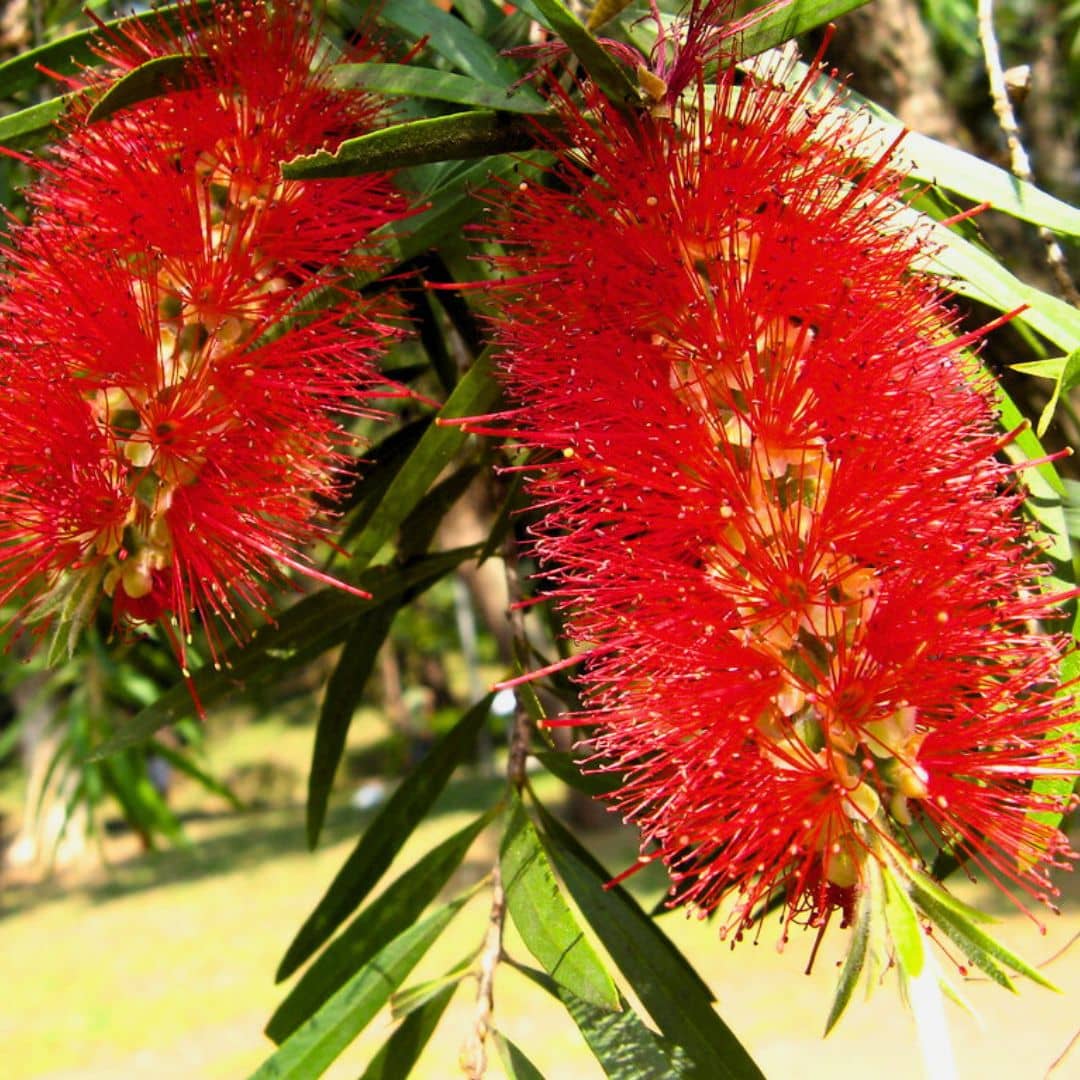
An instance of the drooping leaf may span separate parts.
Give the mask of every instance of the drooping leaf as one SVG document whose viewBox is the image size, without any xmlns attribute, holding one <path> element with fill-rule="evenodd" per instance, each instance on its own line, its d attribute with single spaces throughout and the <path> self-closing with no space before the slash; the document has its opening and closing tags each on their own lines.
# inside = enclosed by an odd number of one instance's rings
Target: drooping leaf
<svg viewBox="0 0 1080 1080">
<path fill-rule="evenodd" d="M 586 23 L 586 28 L 593 33 L 619 14 L 629 6 L 632 0 L 598 0 L 591 7 Z"/>
<path fill-rule="evenodd" d="M 204 708 L 249 688 L 279 678 L 282 672 L 302 665 L 344 639 L 351 624 L 373 606 L 405 593 L 422 591 L 477 553 L 476 546 L 435 554 L 403 566 L 375 566 L 356 576 L 355 584 L 373 595 L 369 601 L 333 588 L 321 590 L 304 598 L 279 617 L 274 626 L 257 632 L 249 643 L 231 648 L 222 659 L 220 668 L 207 665 L 193 675 L 192 683 Z M 183 681 L 167 691 L 93 751 L 92 756 L 95 760 L 147 739 L 162 727 L 195 714 L 196 710 L 190 689 Z"/>
<path fill-rule="evenodd" d="M 346 525 L 337 542 L 344 544 L 362 530 L 389 487 L 398 470 L 403 466 L 432 421 L 431 416 L 424 416 L 397 429 L 365 453 L 357 481 L 351 487 L 347 498 L 340 509 L 347 514 Z"/>
<path fill-rule="evenodd" d="M 495 811 L 490 811 L 444 841 L 403 874 L 357 916 L 324 951 L 304 974 L 267 1023 L 266 1034 L 279 1044 L 321 1007 L 323 1003 L 376 953 L 381 945 L 411 925 L 435 898 L 458 867 L 476 837 L 492 820 Z"/>
<path fill-rule="evenodd" d="M 46 101 L 15 112 L 0 119 L 0 145 L 9 148 L 26 148 L 44 140 L 51 136 L 55 122 L 65 114 L 73 96 L 69 94 Z"/>
<path fill-rule="evenodd" d="M 977 923 L 987 921 L 987 917 L 962 904 L 923 874 L 908 867 L 901 866 L 909 881 L 912 900 L 932 923 L 946 933 L 972 963 L 1005 988 L 1015 992 L 1015 987 L 1007 972 L 1005 966 L 1049 989 L 1058 990 L 1056 986 L 1036 969 L 994 938 Z"/>
<path fill-rule="evenodd" d="M 457 988 L 458 982 L 452 982 L 426 1001 L 424 1005 L 407 1015 L 365 1070 L 359 1080 L 409 1080 L 413 1067 L 429 1041 Z"/>
<path fill-rule="evenodd" d="M 414 65 L 391 63 L 352 63 L 338 65 L 333 70 L 333 83 L 343 87 L 360 87 L 386 94 L 435 99 L 463 105 L 506 112 L 543 113 L 549 106 L 527 83 L 503 88 L 478 79 Z"/>
<path fill-rule="evenodd" d="M 924 944 L 917 914 L 905 888 L 896 878 L 889 866 L 883 866 L 881 878 L 884 886 L 885 915 L 890 937 L 898 963 L 905 974 L 913 979 L 921 974 L 924 963 Z"/>
<path fill-rule="evenodd" d="M 469 462 L 436 484 L 401 524 L 400 533 L 399 554 L 405 558 L 419 557 L 429 549 L 446 514 L 484 470 L 479 462 Z"/>
<path fill-rule="evenodd" d="M 191 89 L 204 85 L 212 70 L 207 58 L 180 54 L 170 54 L 148 60 L 112 83 L 91 109 L 87 117 L 87 123 L 96 123 L 122 110 L 145 100 L 178 90 Z"/>
<path fill-rule="evenodd" d="M 849 1003 L 864 967 L 867 956 L 873 907 L 870 896 L 870 890 L 866 888 L 860 898 L 858 914 L 848 944 L 848 949 L 823 1034 L 828 1035 L 841 1018 Z"/>
<path fill-rule="evenodd" d="M 251 1080 L 310 1080 L 321 1075 L 377 1014 L 392 993 L 424 955 L 468 899 L 467 895 L 457 899 L 439 909 L 422 922 L 404 931 L 386 945 L 359 971 L 327 1001 L 323 1007 L 291 1035 L 251 1076 Z"/>
<path fill-rule="evenodd" d="M 496 1030 L 493 1035 L 500 1057 L 509 1080 L 545 1080 L 543 1074 L 517 1046 L 500 1032 Z"/>
<path fill-rule="evenodd" d="M 1012 365 L 1014 369 L 1025 373 L 1054 379 L 1054 387 L 1051 395 L 1042 411 L 1035 431 L 1040 438 L 1044 436 L 1053 416 L 1062 393 L 1067 392 L 1080 384 L 1080 347 L 1066 356 L 1040 361 Z"/>
<path fill-rule="evenodd" d="M 594 798 L 602 796 L 616 789 L 621 782 L 617 774 L 607 773 L 587 773 L 582 770 L 569 753 L 562 751 L 541 750 L 532 752 L 532 756 L 536 757 L 548 771 L 570 786 Z"/>
<path fill-rule="evenodd" d="M 400 1019 L 421 1008 L 432 998 L 438 995 L 446 986 L 459 983 L 467 974 L 475 973 L 477 956 L 479 955 L 483 942 L 479 939 L 476 944 L 464 958 L 442 975 L 405 988 L 394 995 L 391 1000 L 391 1015 L 396 1019 Z"/>
<path fill-rule="evenodd" d="M 615 106 L 621 109 L 634 108 L 640 104 L 640 95 L 624 69 L 561 0 L 522 0 L 520 6 L 549 28 L 574 54 L 596 85 Z"/>
<path fill-rule="evenodd" d="M 381 20 L 405 32 L 416 40 L 426 38 L 429 47 L 462 73 L 500 88 L 504 88 L 519 80 L 521 73 L 517 66 L 461 20 L 438 9 L 427 0 L 395 0 L 382 6 L 379 15 Z"/>
<path fill-rule="evenodd" d="M 421 119 L 394 125 L 342 142 L 334 152 L 322 150 L 314 154 L 297 157 L 282 165 L 282 174 L 289 179 L 314 179 L 347 177 L 393 170 L 435 162 L 463 160 L 523 151 L 539 145 L 542 132 L 558 130 L 561 121 L 549 114 L 530 116 L 488 109 L 478 109 L 444 116 Z"/>
<path fill-rule="evenodd" d="M 236 810 L 244 810 L 245 806 L 228 785 L 220 781 L 196 764 L 190 751 L 181 751 L 159 740 L 151 740 L 152 752 L 161 757 L 179 772 L 183 773 L 193 779 L 205 789 L 224 799 Z"/>
<path fill-rule="evenodd" d="M 100 31 L 95 27 L 76 32 L 22 53 L 0 64 L 0 97 L 8 98 L 17 92 L 39 84 L 42 78 L 41 69 L 67 74 L 77 71 L 81 65 L 92 65 L 99 61 L 91 47 L 100 37 Z M 137 26 L 141 23 L 160 24 L 176 27 L 179 23 L 179 11 L 189 12 L 193 7 L 203 12 L 210 7 L 214 0 L 195 0 L 194 4 L 186 1 L 181 4 L 173 4 L 106 22 L 106 27 L 119 31 L 126 26 Z"/>
<path fill-rule="evenodd" d="M 431 485 L 469 437 L 460 424 L 441 424 L 437 423 L 425 431 L 417 446 L 397 474 L 353 547 L 351 560 L 354 567 L 365 567 L 414 510 Z M 500 389 L 494 376 L 492 350 L 486 349 L 477 359 L 439 411 L 438 422 L 482 414 L 490 410 L 499 397 Z"/>
<path fill-rule="evenodd" d="M 734 40 L 738 56 L 745 58 L 758 55 L 812 29 L 824 25 L 869 2 L 869 0 L 790 0 L 754 21 L 752 12 L 741 21 L 751 24 Z M 772 4 L 760 4 L 756 6 L 774 8 Z"/>
<path fill-rule="evenodd" d="M 473 750 L 478 732 L 487 718 L 492 698 L 490 693 L 472 707 L 403 781 L 369 826 L 313 912 L 304 923 L 286 952 L 276 974 L 276 982 L 285 979 L 318 950 L 361 903 L 380 879 L 403 844 L 437 799 L 456 767 Z"/>
<path fill-rule="evenodd" d="M 514 923 L 531 953 L 557 982 L 585 1001 L 608 1011 L 619 1010 L 619 996 L 614 984 L 564 899 L 535 829 L 515 794 L 501 850 L 500 860 L 507 905 Z"/>
<path fill-rule="evenodd" d="M 679 950 L 621 886 L 606 887 L 612 878 L 560 822 L 538 806 L 546 849 L 581 912 L 664 1035 L 687 1053 L 692 1074 L 705 1080 L 762 1078 L 761 1071 L 712 1007 L 713 995 Z"/>
<path fill-rule="evenodd" d="M 402 598 L 398 597 L 368 611 L 352 628 L 327 684 L 316 731 L 309 774 L 306 813 L 307 840 L 310 848 L 316 847 L 327 809 L 335 775 L 344 750 L 352 718 L 374 666 L 377 655 L 391 628 Z"/>
<path fill-rule="evenodd" d="M 607 1077 L 613 1080 L 640 1080 L 644 1077 L 679 1077 L 685 1074 L 688 1068 L 684 1055 L 647 1026 L 624 998 L 620 995 L 621 1012 L 615 1013 L 601 1009 L 575 996 L 544 972 L 516 964 L 516 968 L 564 1004 Z"/>
</svg>

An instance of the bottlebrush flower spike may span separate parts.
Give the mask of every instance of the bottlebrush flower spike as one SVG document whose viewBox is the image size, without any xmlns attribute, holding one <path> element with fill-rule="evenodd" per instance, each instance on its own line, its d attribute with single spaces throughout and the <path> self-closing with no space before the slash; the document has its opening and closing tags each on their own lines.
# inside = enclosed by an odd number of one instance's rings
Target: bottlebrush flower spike
<svg viewBox="0 0 1080 1080">
<path fill-rule="evenodd" d="M 362 92 L 334 90 L 317 53 L 308 7 L 243 2 L 181 7 L 182 28 L 136 26 L 102 39 L 105 73 L 89 72 L 75 83 L 97 91 L 145 60 L 176 53 L 202 58 L 190 88 L 137 104 L 97 124 L 87 123 L 89 101 L 71 117 L 31 196 L 33 222 L 13 229 L 0 288 L 0 350 L 3 354 L 0 456 L 0 602 L 19 597 L 26 616 L 79 630 L 107 593 L 117 623 L 161 622 L 183 658 L 193 618 L 206 625 L 216 652 L 219 616 L 234 638 L 245 633 L 245 611 L 266 611 L 281 564 L 321 578 L 306 558 L 305 547 L 328 534 L 323 506 L 334 499 L 354 442 L 339 418 L 364 413 L 366 400 L 389 393 L 372 364 L 392 333 L 381 312 L 346 286 L 347 271 L 376 267 L 371 230 L 408 212 L 385 176 L 304 183 L 280 178 L 279 162 L 337 143 L 377 123 L 379 103 Z"/>
<path fill-rule="evenodd" d="M 536 455 L 531 494 L 543 512 L 533 543 L 573 639 L 584 651 L 585 711 L 571 721 L 593 725 L 588 765 L 623 776 L 611 805 L 642 831 L 643 859 L 660 858 L 670 870 L 673 900 L 707 912 L 734 893 L 727 929 L 742 933 L 778 900 L 787 906 L 784 921 L 824 927 L 835 912 L 850 920 L 876 866 L 909 866 L 929 849 L 947 849 L 985 869 L 1001 885 L 1049 895 L 1046 869 L 1067 861 L 1067 845 L 1052 821 L 1067 800 L 1032 789 L 1032 779 L 1075 769 L 1073 750 L 1059 733 L 1073 706 L 1057 685 L 1063 641 L 1034 627 L 1058 612 L 1038 581 L 1046 571 L 1037 542 L 1021 519 L 1014 471 L 1000 460 L 990 379 L 980 374 L 936 286 L 918 267 L 929 250 L 925 235 L 913 233 L 891 160 L 864 149 L 859 118 L 809 93 L 816 69 L 797 90 L 784 87 L 787 70 L 750 76 L 728 71 L 672 113 L 628 118 L 591 91 L 583 108 L 562 97 L 567 137 L 547 182 L 522 183 L 488 232 L 507 246 L 498 320 L 505 383 L 517 406 L 503 421 Z"/>
</svg>

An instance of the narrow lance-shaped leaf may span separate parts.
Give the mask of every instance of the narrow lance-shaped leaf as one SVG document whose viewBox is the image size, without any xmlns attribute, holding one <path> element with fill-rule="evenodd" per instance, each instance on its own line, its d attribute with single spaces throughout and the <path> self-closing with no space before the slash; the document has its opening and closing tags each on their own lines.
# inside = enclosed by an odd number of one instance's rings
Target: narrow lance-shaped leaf
<svg viewBox="0 0 1080 1080">
<path fill-rule="evenodd" d="M 100 36 L 99 28 L 94 27 L 76 32 L 20 54 L 0 64 L 0 97 L 8 97 L 18 91 L 40 83 L 42 79 L 41 69 L 67 74 L 77 71 L 81 65 L 93 65 L 98 59 L 91 47 Z M 109 21 L 104 24 L 109 28 L 130 27 L 144 22 L 156 25 L 162 22 L 174 27 L 178 25 L 180 8 L 188 12 L 194 7 L 202 12 L 208 9 L 215 0 L 196 0 L 192 3 L 186 1 L 182 4 L 174 4 Z"/>
<path fill-rule="evenodd" d="M 733 38 L 739 57 L 752 57 L 780 45 L 819 26 L 823 26 L 845 14 L 866 4 L 870 0 L 791 0 L 781 5 L 765 3 L 756 5 L 770 10 L 758 17 L 752 10 L 739 23 L 747 28 Z"/>
<path fill-rule="evenodd" d="M 426 38 L 428 47 L 446 59 L 460 72 L 503 89 L 518 81 L 521 75 L 518 67 L 460 19 L 440 10 L 428 0 L 395 0 L 380 6 L 379 19 L 402 30 L 416 39 Z"/>
<path fill-rule="evenodd" d="M 961 903 L 922 873 L 898 863 L 909 882 L 912 900 L 928 919 L 943 931 L 961 948 L 967 958 L 1000 985 L 1014 992 L 1015 988 L 1003 965 L 1049 989 L 1058 990 L 1056 986 L 1036 969 L 994 938 L 976 923 L 989 921 L 985 915 Z"/>
<path fill-rule="evenodd" d="M 316 847 L 327 809 L 335 775 L 344 750 L 353 714 L 373 669 L 377 655 L 385 640 L 400 606 L 396 599 L 375 607 L 356 623 L 346 640 L 342 652 L 328 681 L 316 731 L 309 777 L 306 815 L 307 841 L 312 850 Z"/>
<path fill-rule="evenodd" d="M 477 79 L 413 65 L 374 63 L 340 64 L 333 69 L 333 82 L 341 87 L 361 87 L 382 93 L 432 99 L 494 110 L 537 114 L 546 111 L 548 105 L 527 83 L 504 89 Z"/>
<path fill-rule="evenodd" d="M 66 112 L 74 95 L 69 94 L 34 105 L 0 119 L 0 145 L 9 148 L 25 148 L 50 137 L 54 125 Z"/>
<path fill-rule="evenodd" d="M 560 122 L 548 113 L 529 117 L 488 109 L 469 111 L 393 125 L 341 143 L 334 152 L 324 151 L 296 158 L 282 165 L 282 175 L 290 179 L 313 179 L 346 177 L 450 160 L 461 160 L 522 151 L 539 145 L 544 130 L 558 130 Z"/>
<path fill-rule="evenodd" d="M 575 837 L 541 806 L 537 806 L 549 854 L 581 912 L 666 1038 L 686 1051 L 693 1075 L 704 1080 L 761 1080 L 762 1073 L 712 1007 L 713 995 L 683 955 L 621 886 L 606 887 L 612 877 L 580 844 Z"/>
<path fill-rule="evenodd" d="M 494 1037 L 501 1061 L 510 1080 L 545 1080 L 544 1076 L 520 1048 L 500 1032 L 496 1031 Z"/>
<path fill-rule="evenodd" d="M 864 967 L 867 955 L 873 906 L 867 888 L 860 897 L 858 914 L 852 932 L 835 994 L 825 1026 L 824 1034 L 828 1035 L 846 1010 Z"/>
<path fill-rule="evenodd" d="M 640 105 L 640 95 L 623 68 L 561 0 L 523 0 L 518 6 L 530 13 L 555 33 L 575 55 L 595 83 L 614 105 L 625 110 Z"/>
<path fill-rule="evenodd" d="M 180 54 L 172 54 L 153 58 L 143 63 L 112 83 L 91 109 L 87 117 L 87 123 L 96 123 L 123 109 L 145 100 L 178 90 L 195 88 L 202 84 L 212 69 L 205 58 Z"/>
<path fill-rule="evenodd" d="M 399 935 L 377 953 L 372 960 L 335 993 L 333 997 L 252 1074 L 251 1080 L 309 1080 L 322 1074 L 368 1024 L 469 898 L 464 895 L 441 908 L 422 922 Z"/>
<path fill-rule="evenodd" d="M 412 1012 L 401 1022 L 361 1076 L 360 1080 L 409 1080 L 413 1068 L 430 1039 L 459 984 L 455 981 L 429 999 L 423 1006 Z"/>
<path fill-rule="evenodd" d="M 406 840 L 434 803 L 456 767 L 473 750 L 478 732 L 487 718 L 492 698 L 490 693 L 470 709 L 455 726 L 402 782 L 365 832 L 315 909 L 302 926 L 286 953 L 276 974 L 277 982 L 285 979 L 312 955 L 362 902 L 382 876 Z"/>
<path fill-rule="evenodd" d="M 626 1000 L 620 995 L 621 1012 L 615 1013 L 601 1009 L 577 997 L 545 973 L 519 964 L 515 967 L 563 1003 L 609 1080 L 639 1080 L 643 1077 L 679 1077 L 687 1071 L 686 1057 L 648 1028 Z"/>
<path fill-rule="evenodd" d="M 194 674 L 191 682 L 204 708 L 250 687 L 280 676 L 282 672 L 302 665 L 343 639 L 350 624 L 373 605 L 408 591 L 426 588 L 478 552 L 476 547 L 469 547 L 436 554 L 403 566 L 377 566 L 356 575 L 355 584 L 373 594 L 370 601 L 336 589 L 323 589 L 304 598 L 279 617 L 273 627 L 258 632 L 250 642 L 230 649 L 218 667 L 207 665 Z M 189 685 L 181 681 L 136 715 L 127 725 L 93 750 L 92 758 L 98 759 L 131 745 L 140 744 L 162 727 L 195 714 L 196 708 Z"/>
<path fill-rule="evenodd" d="M 441 843 L 403 874 L 357 916 L 311 965 L 277 1009 L 266 1026 L 266 1034 L 277 1043 L 282 1042 L 378 951 L 382 943 L 392 938 L 412 924 L 436 897 L 459 866 L 472 843 L 482 830 L 489 825 L 495 813 L 493 809 Z"/>
<path fill-rule="evenodd" d="M 357 567 L 366 566 L 420 502 L 427 490 L 468 437 L 461 424 L 436 425 L 428 429 L 378 505 L 352 551 L 352 564 Z M 499 397 L 499 387 L 494 377 L 492 350 L 487 349 L 477 359 L 439 412 L 438 419 L 446 421 L 488 412 Z"/>
<path fill-rule="evenodd" d="M 560 893 L 559 887 L 532 823 L 526 815 L 519 799 L 515 794 L 511 814 L 503 841 L 500 860 L 508 907 L 513 921 L 530 952 L 556 981 L 587 1002 L 610 1011 L 619 1010 L 618 991 Z"/>
</svg>

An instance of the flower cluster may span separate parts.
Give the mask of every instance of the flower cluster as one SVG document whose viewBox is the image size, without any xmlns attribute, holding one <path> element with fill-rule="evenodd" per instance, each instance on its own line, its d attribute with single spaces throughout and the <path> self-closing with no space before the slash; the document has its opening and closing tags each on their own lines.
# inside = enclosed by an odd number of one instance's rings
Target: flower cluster
<svg viewBox="0 0 1080 1080">
<path fill-rule="evenodd" d="M 19 599 L 27 616 L 77 632 L 107 594 L 119 624 L 161 621 L 182 657 L 194 620 L 205 624 L 217 649 L 219 619 L 234 637 L 243 635 L 246 611 L 264 609 L 281 564 L 318 576 L 303 550 L 327 531 L 322 507 L 334 499 L 352 442 L 340 417 L 359 414 L 381 383 L 372 363 L 391 332 L 375 309 L 347 286 L 349 272 L 374 266 L 371 231 L 406 214 L 406 205 L 384 176 L 307 183 L 281 179 L 279 163 L 372 128 L 380 113 L 369 94 L 335 89 L 319 56 L 307 6 L 218 1 L 208 12 L 193 2 L 181 5 L 178 31 L 163 22 L 127 24 L 101 38 L 102 67 L 72 81 L 83 93 L 29 197 L 33 219 L 10 236 L 0 291 L 0 600 Z M 92 123 L 88 106 L 121 77 L 148 60 L 178 54 L 191 58 L 181 87 Z"/>
<path fill-rule="evenodd" d="M 724 74 L 688 103 L 629 117 L 594 92 L 584 110 L 563 101 L 567 137 L 547 178 L 521 185 L 490 232 L 507 245 L 498 322 L 514 434 L 536 452 L 532 491 L 543 512 L 533 542 L 574 641 L 585 651 L 584 682 L 591 766 L 622 775 L 612 805 L 642 830 L 644 860 L 661 857 L 670 871 L 673 897 L 706 911 L 734 893 L 728 928 L 742 930 L 778 899 L 786 902 L 787 919 L 823 926 L 835 910 L 849 917 L 874 860 L 909 859 L 930 842 L 1039 894 L 1050 887 L 1044 869 L 1065 859 L 1065 840 L 1046 820 L 1063 808 L 1059 797 L 1038 794 L 1031 780 L 1074 765 L 1058 731 L 1069 705 L 1057 687 L 1061 642 L 1034 625 L 1056 612 L 1039 585 L 1046 568 L 1018 509 L 1022 494 L 997 452 L 1010 440 L 996 432 L 991 391 L 934 285 L 917 268 L 928 241 L 912 233 L 890 157 L 869 156 L 853 115 L 810 93 L 816 72 L 795 90 L 775 68 L 754 78 Z"/>
</svg>

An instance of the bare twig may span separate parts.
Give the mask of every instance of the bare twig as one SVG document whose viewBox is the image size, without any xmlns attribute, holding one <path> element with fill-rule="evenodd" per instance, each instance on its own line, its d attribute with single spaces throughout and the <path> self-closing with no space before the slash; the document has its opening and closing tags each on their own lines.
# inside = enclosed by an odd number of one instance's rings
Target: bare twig
<svg viewBox="0 0 1080 1080">
<path fill-rule="evenodd" d="M 486 1074 L 487 1062 L 486 1046 L 494 1010 L 494 978 L 497 967 L 502 958 L 502 940 L 506 909 L 499 863 L 497 859 L 492 872 L 492 899 L 485 939 L 479 960 L 478 987 L 473 1026 L 463 1046 L 460 1058 L 461 1067 L 468 1080 L 479 1080 Z"/>
<path fill-rule="evenodd" d="M 1049 1078 L 1054 1071 L 1063 1063 L 1074 1048 L 1080 1041 L 1080 1030 L 1077 1030 L 1068 1044 L 1062 1052 L 1051 1064 L 1044 1075 L 1045 1078 Z"/>
<path fill-rule="evenodd" d="M 978 0 L 977 9 L 979 38 L 982 47 L 994 110 L 1008 146 L 1011 173 L 1021 180 L 1031 184 L 1034 180 L 1029 158 L 1022 142 L 1018 123 L 1011 102 L 993 21 L 993 0 Z M 1064 253 L 1053 232 L 1044 226 L 1038 226 L 1038 233 L 1045 247 L 1047 261 L 1063 295 L 1072 305 L 1080 307 L 1080 294 L 1072 280 Z"/>
<path fill-rule="evenodd" d="M 463 1046 L 459 1061 L 465 1076 L 472 1080 L 482 1080 L 487 1070 L 487 1040 L 491 1031 L 494 1012 L 494 981 L 496 970 L 503 957 L 503 933 L 506 915 L 506 900 L 499 861 L 496 856 L 492 872 L 492 893 L 487 930 L 478 965 L 478 986 L 473 1024 Z M 507 765 L 507 780 L 519 792 L 525 782 L 525 768 L 532 732 L 532 725 L 528 715 L 519 703 L 509 735 L 509 749 Z M 513 633 L 520 655 L 529 656 L 523 613 L 514 604 L 521 592 L 516 546 L 511 533 L 503 550 L 510 601 L 510 616 Z"/>
</svg>

